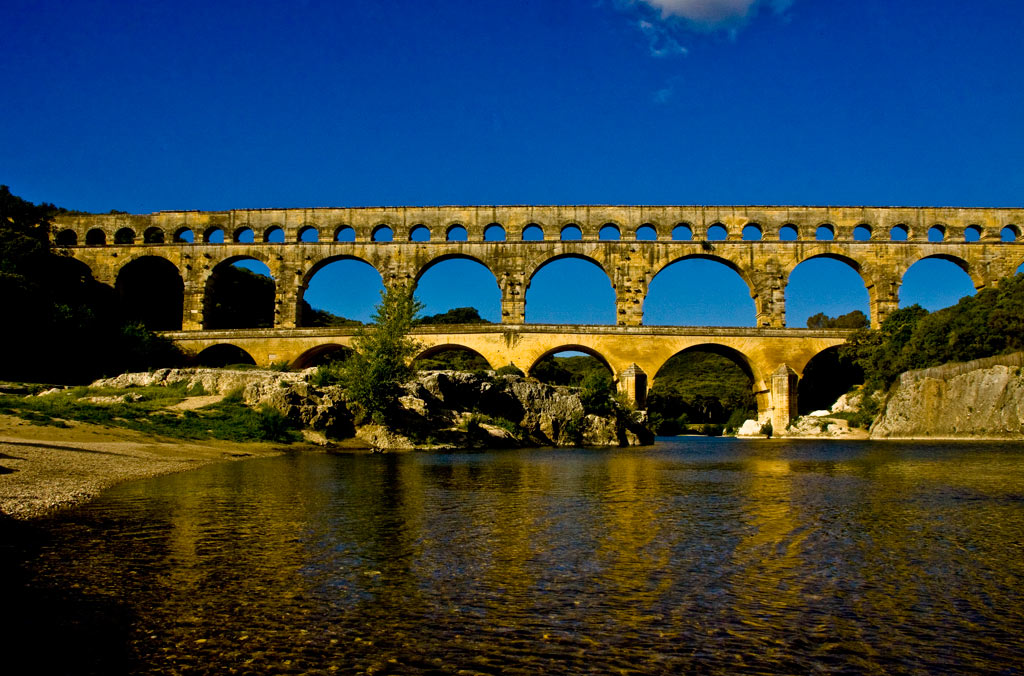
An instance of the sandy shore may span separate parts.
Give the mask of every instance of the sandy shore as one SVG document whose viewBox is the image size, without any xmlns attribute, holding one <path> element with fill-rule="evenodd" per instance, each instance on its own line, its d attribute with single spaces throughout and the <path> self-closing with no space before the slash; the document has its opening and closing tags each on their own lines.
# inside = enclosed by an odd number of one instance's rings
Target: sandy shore
<svg viewBox="0 0 1024 676">
<path fill-rule="evenodd" d="M 234 460 L 256 456 L 276 455 L 282 452 L 280 445 L 268 443 L 243 443 L 220 441 L 190 441 L 160 438 L 129 430 L 73 422 L 69 428 L 36 426 L 12 416 L 0 415 L 0 514 L 20 519 L 28 519 L 90 500 L 106 488 L 121 482 L 191 469 L 214 462 Z"/>
</svg>

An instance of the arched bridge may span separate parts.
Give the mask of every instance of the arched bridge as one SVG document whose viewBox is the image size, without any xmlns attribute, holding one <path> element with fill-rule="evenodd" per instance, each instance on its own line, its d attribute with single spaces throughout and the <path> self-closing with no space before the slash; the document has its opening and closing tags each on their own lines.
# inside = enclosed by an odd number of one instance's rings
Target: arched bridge
<svg viewBox="0 0 1024 676">
<path fill-rule="evenodd" d="M 415 284 L 431 266 L 456 257 L 478 261 L 494 274 L 501 292 L 501 326 L 420 331 L 424 344 L 437 346 L 443 342 L 474 349 L 496 366 L 512 362 L 527 370 L 536 356 L 561 346 L 580 346 L 602 356 L 619 376 L 631 365 L 652 376 L 671 354 L 701 341 L 743 354 L 753 374 L 762 415 L 792 407 L 771 385 L 772 374 L 799 373 L 814 353 L 842 342 L 841 334 L 786 328 L 786 290 L 790 273 L 803 261 L 823 257 L 841 261 L 859 274 L 868 293 L 872 326 L 878 326 L 897 306 L 904 272 L 921 259 L 941 258 L 955 263 L 969 275 L 976 289 L 995 284 L 1024 263 L 1024 209 L 632 206 L 503 206 L 469 207 L 334 208 L 60 216 L 54 223 L 55 242 L 88 267 L 98 281 L 115 286 L 125 283 L 123 272 L 137 260 L 157 261 L 167 269 L 181 318 L 165 326 L 179 343 L 192 348 L 216 341 L 242 346 L 261 362 L 299 359 L 308 350 L 330 341 L 345 345 L 351 335 L 340 329 L 302 329 L 303 293 L 315 272 L 336 259 L 359 259 L 377 268 L 387 286 Z M 654 277 L 668 266 L 687 257 L 716 260 L 735 270 L 747 285 L 756 309 L 756 328 L 718 330 L 643 326 L 645 297 Z M 605 270 L 616 297 L 616 327 L 544 327 L 525 323 L 526 292 L 536 272 L 548 263 L 566 257 L 587 259 Z M 269 269 L 275 284 L 273 330 L 210 333 L 207 318 L 212 286 L 219 269 L 243 259 L 261 260 Z"/>
</svg>

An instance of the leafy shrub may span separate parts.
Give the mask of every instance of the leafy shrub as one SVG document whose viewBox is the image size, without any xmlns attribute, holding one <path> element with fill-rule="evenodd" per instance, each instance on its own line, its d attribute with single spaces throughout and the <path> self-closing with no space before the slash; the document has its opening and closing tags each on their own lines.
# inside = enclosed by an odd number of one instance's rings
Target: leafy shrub
<svg viewBox="0 0 1024 676">
<path fill-rule="evenodd" d="M 524 377 L 525 375 L 523 371 L 512 363 L 506 365 L 499 368 L 494 373 L 499 376 L 513 376 Z"/>
</svg>

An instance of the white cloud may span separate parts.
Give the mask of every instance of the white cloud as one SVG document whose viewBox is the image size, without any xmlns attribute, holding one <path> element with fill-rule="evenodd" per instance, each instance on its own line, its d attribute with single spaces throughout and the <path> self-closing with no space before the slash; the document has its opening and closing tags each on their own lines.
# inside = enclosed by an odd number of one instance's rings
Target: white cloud
<svg viewBox="0 0 1024 676">
<path fill-rule="evenodd" d="M 685 55 L 687 51 L 672 35 L 666 26 L 642 19 L 636 24 L 648 40 L 649 53 L 656 57 L 664 57 L 676 55 Z"/>
<path fill-rule="evenodd" d="M 722 28 L 734 28 L 753 16 L 760 5 L 768 5 L 777 13 L 782 13 L 792 5 L 793 0 L 634 0 L 638 3 L 647 5 L 659 12 L 663 21 L 674 17 L 684 20 L 692 27 L 703 30 L 714 30 Z"/>
</svg>

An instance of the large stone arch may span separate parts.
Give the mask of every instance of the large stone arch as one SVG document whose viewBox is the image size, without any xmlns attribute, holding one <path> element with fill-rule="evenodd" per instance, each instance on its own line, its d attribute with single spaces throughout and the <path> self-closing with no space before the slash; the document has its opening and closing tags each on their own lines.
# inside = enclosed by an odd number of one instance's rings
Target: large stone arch
<svg viewBox="0 0 1024 676">
<path fill-rule="evenodd" d="M 151 330 L 178 330 L 182 328 L 184 302 L 184 282 L 178 266 L 163 256 L 141 254 L 132 257 L 121 265 L 116 272 L 115 287 L 121 312 L 125 317 L 141 321 Z"/>
<path fill-rule="evenodd" d="M 668 257 L 651 265 L 645 275 L 646 279 L 641 300 L 641 313 L 643 313 L 651 287 L 659 274 L 676 264 L 691 260 L 705 260 L 722 264 L 737 274 L 747 288 L 749 295 L 754 301 L 755 316 L 760 313 L 761 309 L 758 302 L 759 291 L 749 270 L 737 261 L 725 256 L 712 253 L 687 253 L 683 255 Z"/>
<path fill-rule="evenodd" d="M 969 277 L 976 290 L 983 288 L 987 282 L 980 267 L 963 257 L 952 253 L 928 253 L 926 248 L 918 248 L 916 256 L 910 257 L 906 260 L 905 265 L 901 267 L 898 274 L 901 282 L 911 267 L 922 260 L 933 259 L 945 260 L 954 264 L 966 273 Z"/>
<path fill-rule="evenodd" d="M 617 381 L 619 372 L 606 356 L 597 348 L 580 343 L 574 344 L 564 344 L 549 348 L 528 357 L 529 366 L 523 369 L 528 375 L 540 361 L 549 356 L 562 352 L 570 351 L 581 352 L 595 358 L 608 368 L 612 375 L 613 380 Z"/>
<path fill-rule="evenodd" d="M 294 369 L 305 369 L 316 365 L 322 361 L 328 355 L 335 353 L 343 354 L 353 352 L 351 346 L 346 344 L 332 342 L 314 346 L 304 351 L 291 362 L 290 367 Z"/>
<path fill-rule="evenodd" d="M 478 263 L 486 268 L 494 278 L 497 285 L 498 277 L 492 264 L 480 257 L 459 251 L 449 251 L 437 255 L 424 261 L 416 270 L 413 277 L 413 285 L 418 284 L 423 275 L 432 268 L 441 263 L 452 260 L 469 260 L 473 262 Z"/>
<path fill-rule="evenodd" d="M 221 367 L 233 364 L 257 364 L 256 360 L 248 351 L 231 343 L 223 342 L 209 346 L 198 353 L 195 357 L 196 363 L 203 366 Z"/>
<path fill-rule="evenodd" d="M 801 264 L 814 260 L 826 259 L 836 261 L 845 265 L 857 274 L 867 293 L 869 319 L 874 310 L 878 305 L 880 292 L 884 293 L 886 290 L 876 285 L 870 262 L 865 263 L 853 255 L 816 247 L 810 247 L 798 257 L 789 262 L 784 271 L 784 282 L 783 286 L 787 307 L 789 302 L 788 290 L 792 274 Z"/>
<path fill-rule="evenodd" d="M 443 342 L 429 346 L 422 350 L 414 357 L 413 361 L 428 359 L 445 351 L 456 350 L 466 351 L 478 356 L 486 362 L 490 369 L 494 369 L 502 365 L 493 363 L 485 354 L 478 350 L 468 346 L 453 342 Z"/>
<path fill-rule="evenodd" d="M 671 359 L 683 354 L 697 352 L 708 352 L 727 358 L 738 366 L 750 380 L 751 391 L 756 403 L 758 420 L 767 420 L 772 407 L 772 402 L 769 390 L 771 377 L 770 366 L 753 356 L 746 353 L 738 347 L 709 340 L 692 343 L 674 351 L 654 362 L 648 364 L 648 386 L 653 390 L 656 386 L 657 376 Z"/>
<path fill-rule="evenodd" d="M 612 324 L 617 313 L 618 299 L 618 291 L 616 281 L 609 272 L 609 267 L 602 259 L 602 248 L 594 249 L 592 243 L 587 243 L 585 247 L 564 247 L 561 242 L 548 255 L 535 259 L 524 266 L 522 290 L 523 316 L 524 323 L 527 313 L 527 300 L 529 291 L 538 273 L 543 269 L 554 263 L 564 260 L 581 260 L 595 265 L 603 274 L 608 283 L 612 293 L 612 299 L 614 304 Z M 569 243 L 582 243 L 578 241 L 570 241 Z"/>
<path fill-rule="evenodd" d="M 235 263 L 246 260 L 254 260 L 261 263 L 267 267 L 270 273 L 270 280 L 273 284 L 276 307 L 276 300 L 280 293 L 280 263 L 272 258 L 267 254 L 257 251 L 246 251 L 248 252 L 226 256 L 215 262 L 211 261 L 209 269 L 205 271 L 201 282 L 203 290 L 203 328 L 228 328 L 217 326 L 217 319 L 211 319 L 211 313 L 218 299 L 218 293 L 216 289 L 218 274 Z M 272 325 L 276 325 L 276 308 L 274 309 Z"/>
<path fill-rule="evenodd" d="M 369 266 L 381 279 L 382 283 L 386 287 L 388 283 L 388 277 L 384 274 L 387 268 L 383 265 L 353 251 L 340 254 L 326 255 L 316 259 L 310 260 L 308 266 L 297 280 L 296 288 L 290 293 L 282 294 L 278 301 L 282 304 L 287 304 L 290 311 L 294 312 L 294 321 L 296 326 L 303 326 L 302 308 L 309 285 L 315 276 L 331 264 L 344 261 L 354 261 Z"/>
</svg>

